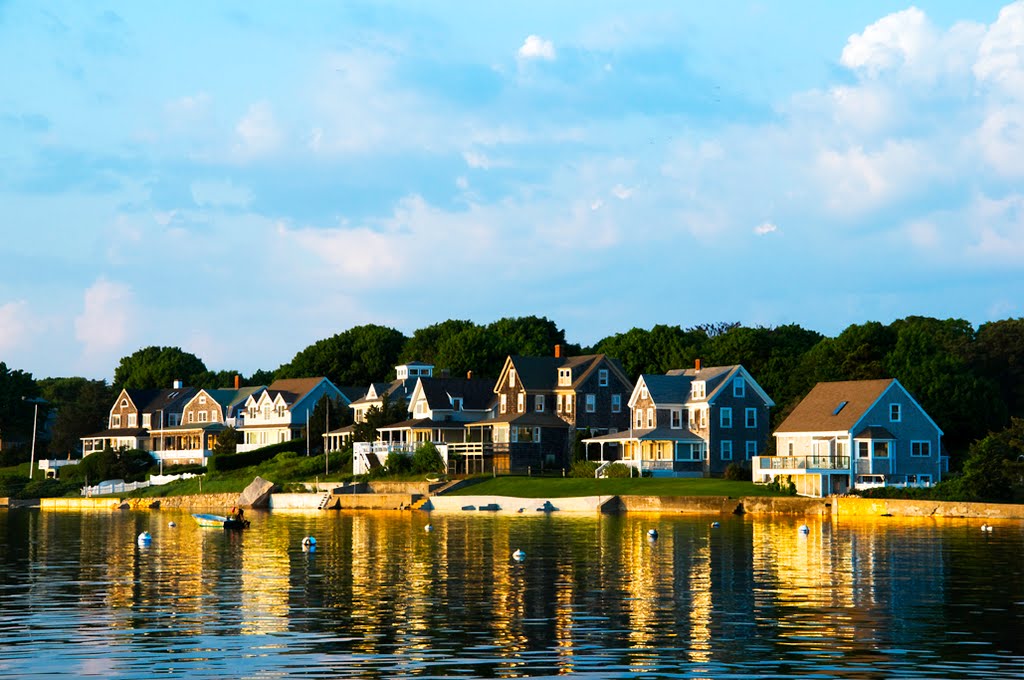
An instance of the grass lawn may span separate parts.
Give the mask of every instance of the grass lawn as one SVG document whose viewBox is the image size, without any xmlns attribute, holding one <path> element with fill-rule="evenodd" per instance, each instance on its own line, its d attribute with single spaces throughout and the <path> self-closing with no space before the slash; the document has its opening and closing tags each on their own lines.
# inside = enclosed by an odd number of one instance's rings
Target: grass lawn
<svg viewBox="0 0 1024 680">
<path fill-rule="evenodd" d="M 550 478 L 507 476 L 494 478 L 453 491 L 450 495 L 489 495 L 528 498 L 556 498 L 603 495 L 688 496 L 783 496 L 788 494 L 770 491 L 766 486 L 745 482 L 706 478 L 628 478 L 600 479 L 578 478 Z"/>
</svg>

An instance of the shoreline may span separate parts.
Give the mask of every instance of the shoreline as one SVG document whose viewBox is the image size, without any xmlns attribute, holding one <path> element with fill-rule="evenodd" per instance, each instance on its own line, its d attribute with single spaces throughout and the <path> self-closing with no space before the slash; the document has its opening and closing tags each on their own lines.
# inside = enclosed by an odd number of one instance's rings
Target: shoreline
<svg viewBox="0 0 1024 680">
<path fill-rule="evenodd" d="M 697 497 L 673 496 L 591 496 L 560 498 L 520 498 L 505 496 L 430 496 L 408 493 L 360 494 L 271 494 L 268 505 L 269 510 L 417 510 L 426 512 L 519 515 L 555 514 L 648 513 L 720 515 L 786 515 L 967 518 L 1024 520 L 1024 504 L 1006 504 L 898 499 L 869 499 L 845 496 L 819 498 L 750 496 L 738 498 L 719 496 Z M 121 509 L 145 510 L 172 509 L 194 510 L 230 507 L 238 502 L 238 494 L 206 494 L 157 498 L 50 498 L 12 504 L 8 507 L 38 507 L 45 510 L 83 510 L 110 511 Z"/>
</svg>

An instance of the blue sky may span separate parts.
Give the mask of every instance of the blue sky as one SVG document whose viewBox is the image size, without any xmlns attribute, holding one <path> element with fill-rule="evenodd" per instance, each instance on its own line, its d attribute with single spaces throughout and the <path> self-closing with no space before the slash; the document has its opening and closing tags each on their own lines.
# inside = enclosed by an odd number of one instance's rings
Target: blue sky
<svg viewBox="0 0 1024 680">
<path fill-rule="evenodd" d="M 210 369 L 274 369 L 312 342 L 364 322 L 390 325 L 406 332 L 450 317 L 485 323 L 504 316 L 547 315 L 582 345 L 634 326 L 735 321 L 750 325 L 795 323 L 832 335 L 852 323 L 918 314 L 983 321 L 1024 315 L 1024 3 L 761 2 L 667 3 L 442 3 L 45 3 L 0 0 L 0 254 L 0 360 L 40 377 L 66 375 L 110 378 L 119 359 L 145 345 L 176 345 L 201 357 Z"/>
</svg>

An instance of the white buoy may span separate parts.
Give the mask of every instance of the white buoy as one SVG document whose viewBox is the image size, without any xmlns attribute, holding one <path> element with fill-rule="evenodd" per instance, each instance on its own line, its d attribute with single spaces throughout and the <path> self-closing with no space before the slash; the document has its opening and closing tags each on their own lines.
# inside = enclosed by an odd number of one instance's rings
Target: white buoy
<svg viewBox="0 0 1024 680">
<path fill-rule="evenodd" d="M 720 523 L 717 521 L 711 523 L 711 528 L 718 528 L 720 527 Z"/>
<path fill-rule="evenodd" d="M 175 522 L 174 521 L 170 521 L 168 525 L 169 527 L 173 528 L 177 526 Z"/>
<path fill-rule="evenodd" d="M 316 539 L 311 536 L 307 536 L 302 539 L 302 547 L 304 551 L 314 551 L 316 548 Z"/>
<path fill-rule="evenodd" d="M 656 540 L 658 537 L 658 533 L 656 529 L 653 528 L 648 530 L 647 535 L 650 540 Z"/>
<path fill-rule="evenodd" d="M 525 552 L 518 548 L 512 553 L 512 557 L 515 561 L 520 562 L 524 561 L 526 556 Z"/>
<path fill-rule="evenodd" d="M 799 527 L 798 531 L 802 534 L 809 534 L 810 530 L 808 526 L 804 524 Z"/>
<path fill-rule="evenodd" d="M 993 527 L 986 522 L 981 525 L 981 531 L 984 532 L 991 532 L 993 531 Z"/>
<path fill-rule="evenodd" d="M 138 535 L 137 541 L 140 546 L 145 546 L 150 544 L 152 540 L 151 533 L 144 531 Z"/>
<path fill-rule="evenodd" d="M 425 532 L 431 532 L 433 529 L 432 525 L 428 524 L 424 527 Z"/>
</svg>

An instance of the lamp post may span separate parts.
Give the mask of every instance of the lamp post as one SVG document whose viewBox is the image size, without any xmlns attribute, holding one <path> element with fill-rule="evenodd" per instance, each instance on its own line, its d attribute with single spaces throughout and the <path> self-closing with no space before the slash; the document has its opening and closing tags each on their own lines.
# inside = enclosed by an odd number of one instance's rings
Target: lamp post
<svg viewBox="0 0 1024 680">
<path fill-rule="evenodd" d="M 39 398 L 30 399 L 23 396 L 22 400 L 34 404 L 33 428 L 31 448 L 30 466 L 29 473 L 30 480 L 32 480 L 34 471 L 35 461 L 35 452 L 37 429 L 38 409 L 39 403 L 48 403 L 44 400 Z"/>
</svg>

